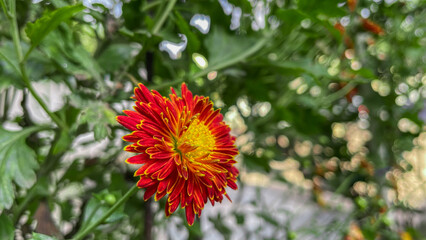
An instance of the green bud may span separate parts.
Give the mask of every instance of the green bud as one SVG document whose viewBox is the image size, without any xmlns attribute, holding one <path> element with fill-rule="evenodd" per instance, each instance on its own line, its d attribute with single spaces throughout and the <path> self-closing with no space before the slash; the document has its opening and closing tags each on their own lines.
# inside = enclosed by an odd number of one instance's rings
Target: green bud
<svg viewBox="0 0 426 240">
<path fill-rule="evenodd" d="M 107 194 L 106 196 L 105 194 L 104 201 L 109 205 L 114 205 L 116 202 L 116 197 L 112 194 Z"/>
</svg>

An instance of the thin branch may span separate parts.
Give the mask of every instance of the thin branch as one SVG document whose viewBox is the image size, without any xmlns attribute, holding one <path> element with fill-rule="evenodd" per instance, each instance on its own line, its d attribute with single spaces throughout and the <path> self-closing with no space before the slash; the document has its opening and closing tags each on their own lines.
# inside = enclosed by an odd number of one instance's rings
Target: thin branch
<svg viewBox="0 0 426 240">
<path fill-rule="evenodd" d="M 10 8 L 11 8 L 12 18 L 9 19 L 11 24 L 11 29 L 13 41 L 15 48 L 16 53 L 19 63 L 19 69 L 23 80 L 26 86 L 36 100 L 50 117 L 60 128 L 64 129 L 68 128 L 64 122 L 57 116 L 49 110 L 47 106 L 32 86 L 25 68 L 25 62 L 23 61 L 23 57 L 18 28 L 17 24 L 16 13 L 16 9 L 15 2 L 16 1 L 12 0 Z"/>
<path fill-rule="evenodd" d="M 207 74 L 212 71 L 216 71 L 233 65 L 247 59 L 247 58 L 251 56 L 257 52 L 265 46 L 269 39 L 269 37 L 265 37 L 250 48 L 239 55 L 235 57 L 219 63 L 215 65 L 210 66 L 203 70 L 199 72 L 193 74 L 188 77 L 188 80 L 193 80 L 197 78 L 201 77 Z M 162 83 L 157 85 L 153 85 L 152 88 L 157 90 L 176 85 L 184 81 L 186 79 L 182 78 L 181 78 L 176 80 L 169 82 Z"/>
<path fill-rule="evenodd" d="M 190 76 L 191 81 L 192 80 L 205 75 L 212 71 L 216 71 L 232 65 L 239 62 L 244 60 L 264 47 L 269 40 L 269 37 L 265 37 L 259 41 L 254 45 L 252 47 L 245 51 L 241 54 L 233 58 L 228 59 L 210 67 L 210 66 L 205 69 Z"/>
<path fill-rule="evenodd" d="M 21 73 L 19 69 L 20 68 L 16 68 L 18 67 L 14 64 L 13 63 L 9 58 L 0 51 L 0 58 L 3 58 L 16 72 L 20 75 Z"/>
<path fill-rule="evenodd" d="M 326 97 L 323 101 L 323 104 L 326 105 L 330 104 L 335 101 L 341 98 L 347 94 L 354 88 L 356 87 L 357 83 L 353 82 L 349 82 L 349 83 L 339 90 L 327 96 Z"/>
<path fill-rule="evenodd" d="M 133 195 L 136 193 L 139 188 L 135 184 L 129 191 L 112 206 L 107 212 L 103 214 L 101 218 L 100 218 L 96 221 L 80 232 L 76 234 L 76 236 L 71 240 L 80 240 L 82 239 L 94 229 L 99 225 L 101 224 L 111 215 L 125 202 Z"/>
<path fill-rule="evenodd" d="M 166 8 L 158 20 L 155 24 L 152 29 L 152 34 L 155 35 L 157 34 L 167 18 L 169 14 L 173 8 L 177 0 L 170 0 L 167 5 Z"/>
<path fill-rule="evenodd" d="M 12 19 L 12 16 L 7 8 L 6 3 L 5 4 L 4 0 L 0 0 L 0 4 L 2 8 L 4 13 L 8 19 Z"/>
<path fill-rule="evenodd" d="M 142 7 L 142 12 L 146 11 L 162 3 L 164 1 L 160 0 L 156 0 L 158 1 L 155 1 L 148 3 Z"/>
</svg>

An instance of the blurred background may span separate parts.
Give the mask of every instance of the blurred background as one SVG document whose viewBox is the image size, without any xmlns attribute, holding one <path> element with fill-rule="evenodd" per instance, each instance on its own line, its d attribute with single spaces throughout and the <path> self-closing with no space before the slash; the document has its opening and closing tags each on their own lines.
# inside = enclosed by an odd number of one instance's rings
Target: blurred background
<svg viewBox="0 0 426 240">
<path fill-rule="evenodd" d="M 297 0 L 207 0 L 203 1 L 179 0 L 85 0 L 81 1 L 49 0 L 0 0 L 3 9 L 0 20 L 0 239 L 67 239 L 105 213 L 138 179 L 133 177 L 134 167 L 123 163 L 131 155 L 122 150 L 125 144 L 120 138 L 128 132 L 116 123 L 115 116 L 132 107 L 133 89 L 139 82 L 168 96 L 170 86 L 177 88 L 185 81 L 194 94 L 209 96 L 231 127 L 238 149 L 239 191 L 228 190 L 232 203 L 226 201 L 211 208 L 209 203 L 193 227 L 187 227 L 182 208 L 167 219 L 164 214 L 165 198 L 158 202 L 142 200 L 143 190 L 129 200 L 87 239 L 340 239 L 351 240 L 374 239 L 426 239 L 426 2 L 419 0 L 327 0 L 319 1 Z"/>
</svg>

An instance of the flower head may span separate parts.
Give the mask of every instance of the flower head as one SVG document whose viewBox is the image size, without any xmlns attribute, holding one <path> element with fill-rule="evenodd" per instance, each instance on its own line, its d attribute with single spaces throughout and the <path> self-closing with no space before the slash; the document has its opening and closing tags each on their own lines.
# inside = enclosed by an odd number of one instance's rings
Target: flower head
<svg viewBox="0 0 426 240">
<path fill-rule="evenodd" d="M 209 199 L 212 205 L 216 202 L 221 202 L 224 195 L 229 199 L 225 189 L 228 185 L 231 189 L 237 189 L 236 181 L 239 171 L 233 166 L 236 162 L 233 158 L 239 153 L 234 144 L 235 138 L 230 135 L 230 128 L 223 121 L 223 117 L 219 109 L 214 111 L 213 104 L 208 97 L 194 96 L 183 82 L 180 98 L 172 87 L 169 98 L 161 96 L 156 90 L 149 91 L 142 83 L 134 90 L 135 96 L 135 103 L 134 110 L 125 110 L 124 113 L 128 116 L 118 116 L 117 121 L 133 132 L 123 137 L 123 140 L 133 143 L 125 147 L 126 151 L 138 153 L 134 156 L 129 158 L 125 161 L 130 164 L 144 164 L 134 173 L 141 178 L 136 185 L 140 188 L 145 188 L 144 200 L 148 199 L 155 194 L 154 199 L 159 200 L 168 194 L 165 210 L 166 216 L 172 214 L 179 205 L 186 210 L 186 217 L 188 224 L 192 226 L 196 213 L 199 217 L 205 205 Z"/>
</svg>

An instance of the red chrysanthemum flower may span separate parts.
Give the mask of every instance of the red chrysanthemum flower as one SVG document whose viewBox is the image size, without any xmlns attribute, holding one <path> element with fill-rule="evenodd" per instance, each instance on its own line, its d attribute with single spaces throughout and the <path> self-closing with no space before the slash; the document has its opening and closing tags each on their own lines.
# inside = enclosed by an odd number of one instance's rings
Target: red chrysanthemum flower
<svg viewBox="0 0 426 240">
<path fill-rule="evenodd" d="M 178 96 L 173 88 L 169 98 L 161 96 L 156 90 L 149 91 L 142 83 L 134 90 L 135 96 L 135 111 L 129 110 L 123 112 L 128 116 L 118 116 L 117 121 L 133 132 L 123 137 L 123 140 L 133 143 L 125 147 L 125 151 L 139 153 L 125 161 L 130 164 L 144 164 L 134 174 L 141 177 L 137 184 L 138 188 L 146 188 L 144 200 L 148 199 L 155 194 L 156 201 L 168 194 L 165 210 L 166 216 L 172 214 L 180 204 L 186 211 L 187 224 L 192 225 L 196 214 L 200 215 L 208 198 L 213 206 L 215 202 L 221 202 L 224 195 L 229 199 L 225 189 L 228 185 L 231 189 L 237 189 L 236 181 L 239 171 L 233 166 L 236 162 L 233 158 L 239 153 L 234 145 L 235 137 L 230 136 L 230 128 L 223 121 L 223 117 L 219 110 L 213 110 L 213 104 L 208 97 L 198 96 L 193 96 L 184 83 L 181 88 L 181 97 Z"/>
</svg>

